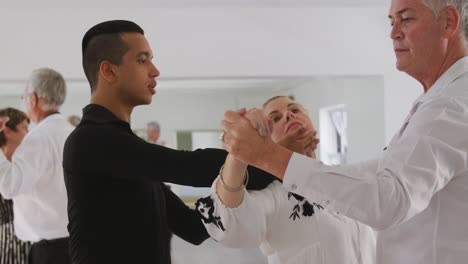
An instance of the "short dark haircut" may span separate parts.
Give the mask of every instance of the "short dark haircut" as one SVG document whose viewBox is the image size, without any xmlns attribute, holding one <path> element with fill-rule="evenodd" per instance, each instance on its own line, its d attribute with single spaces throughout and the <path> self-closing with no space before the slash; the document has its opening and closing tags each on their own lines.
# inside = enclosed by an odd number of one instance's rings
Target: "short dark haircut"
<svg viewBox="0 0 468 264">
<path fill-rule="evenodd" d="M 29 124 L 29 119 L 25 113 L 17 109 L 8 107 L 4 109 L 0 110 L 0 117 L 9 117 L 9 121 L 5 124 L 6 126 L 7 127 L 14 131 L 17 131 L 17 125 L 24 121 L 26 119 Z M 7 143 L 4 131 L 0 132 L 0 147 L 2 147 Z"/>
<path fill-rule="evenodd" d="M 95 91 L 98 79 L 100 65 L 103 61 L 107 61 L 113 64 L 118 65 L 122 62 L 122 58 L 129 49 L 128 45 L 121 37 L 121 33 L 139 33 L 144 35 L 143 29 L 135 23 L 131 21 L 121 20 L 113 20 L 109 21 L 103 22 L 94 26 L 86 32 L 83 38 L 82 43 L 83 68 L 91 88 L 91 92 Z"/>
</svg>

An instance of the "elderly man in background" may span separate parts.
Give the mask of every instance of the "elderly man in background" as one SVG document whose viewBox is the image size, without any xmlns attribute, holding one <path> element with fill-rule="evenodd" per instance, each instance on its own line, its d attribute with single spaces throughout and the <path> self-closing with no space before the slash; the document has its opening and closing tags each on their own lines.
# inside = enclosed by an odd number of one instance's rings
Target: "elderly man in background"
<svg viewBox="0 0 468 264">
<path fill-rule="evenodd" d="M 167 145 L 165 141 L 160 139 L 160 126 L 158 122 L 156 121 L 151 121 L 146 124 L 146 127 L 147 141 L 151 143 L 160 145 L 164 146 L 168 146 Z"/>
<path fill-rule="evenodd" d="M 284 187 L 289 191 L 297 193 L 330 209 L 369 225 L 380 231 L 377 240 L 377 264 L 466 264 L 468 257 L 468 230 L 466 226 L 468 211 L 468 52 L 467 44 L 468 28 L 468 0 L 392 0 L 389 16 L 397 68 L 414 78 L 423 85 L 424 92 L 415 102 L 403 125 L 390 142 L 380 158 L 363 163 L 337 166 L 327 166 L 319 162 L 295 153 L 275 143 L 268 137 L 260 137 L 247 120 L 234 111 L 227 112 L 223 123 L 225 147 L 238 159 L 268 171 L 283 180 Z"/>
<path fill-rule="evenodd" d="M 64 79 L 61 74 L 51 69 L 42 68 L 32 72 L 23 95 L 24 102 L 31 121 L 37 124 L 25 137 L 12 156 L 10 161 L 2 154 L 0 154 L 0 192 L 3 197 L 13 200 L 14 218 L 14 224 L 16 235 L 23 241 L 33 242 L 29 257 L 30 264 L 49 264 L 53 263 L 62 264 L 70 263 L 68 251 L 67 210 L 67 200 L 62 167 L 63 144 L 73 128 L 59 112 L 59 108 L 63 104 L 66 94 L 66 87 Z M 0 129 L 4 129 L 4 119 L 0 123 Z"/>
</svg>

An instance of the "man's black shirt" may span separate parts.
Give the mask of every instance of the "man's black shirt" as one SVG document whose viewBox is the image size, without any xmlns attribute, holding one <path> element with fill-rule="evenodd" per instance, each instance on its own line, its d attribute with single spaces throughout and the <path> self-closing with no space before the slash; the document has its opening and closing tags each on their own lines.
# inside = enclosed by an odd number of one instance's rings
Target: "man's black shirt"
<svg viewBox="0 0 468 264">
<path fill-rule="evenodd" d="M 227 155 L 223 149 L 208 149 L 192 151 L 179 151 L 148 143 L 134 134 L 127 122 L 122 121 L 104 107 L 92 104 L 84 107 L 82 121 L 65 142 L 63 164 L 68 200 L 68 207 L 70 242 L 70 255 L 74 264 L 109 263 L 115 264 L 122 263 L 161 263 L 166 264 L 170 263 L 170 235 L 173 233 L 194 244 L 201 244 L 208 236 L 197 212 L 188 208 L 182 201 L 162 183 L 167 182 L 197 187 L 210 187 Z M 262 189 L 272 182 L 274 177 L 262 171 L 249 167 L 251 178 L 248 189 Z"/>
</svg>

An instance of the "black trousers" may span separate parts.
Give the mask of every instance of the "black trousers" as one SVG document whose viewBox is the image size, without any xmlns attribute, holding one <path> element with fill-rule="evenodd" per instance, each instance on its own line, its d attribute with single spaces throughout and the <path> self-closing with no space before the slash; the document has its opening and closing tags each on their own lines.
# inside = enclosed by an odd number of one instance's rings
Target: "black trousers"
<svg viewBox="0 0 468 264">
<path fill-rule="evenodd" d="M 60 238 L 51 240 L 42 240 L 36 243 L 32 244 L 29 256 L 29 264 L 69 264 L 71 263 L 69 255 L 69 238 L 68 237 L 64 238 Z"/>
</svg>

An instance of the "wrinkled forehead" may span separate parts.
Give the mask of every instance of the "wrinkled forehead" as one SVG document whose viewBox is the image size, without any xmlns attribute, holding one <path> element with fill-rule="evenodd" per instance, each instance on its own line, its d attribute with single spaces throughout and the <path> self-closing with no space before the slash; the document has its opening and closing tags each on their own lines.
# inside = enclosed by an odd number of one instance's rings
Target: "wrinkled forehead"
<svg viewBox="0 0 468 264">
<path fill-rule="evenodd" d="M 288 97 L 280 97 L 271 101 L 266 105 L 263 108 L 263 114 L 268 117 L 270 115 L 276 113 L 281 113 L 287 110 L 291 107 L 298 106 L 302 108 L 304 108 L 300 104 L 294 101 Z"/>
<path fill-rule="evenodd" d="M 427 7 L 424 2 L 424 0 L 391 0 L 391 5 L 389 11 L 389 17 L 394 17 L 400 15 L 405 12 L 409 12 L 411 11 L 413 12 L 418 11 L 422 8 L 427 8 Z"/>
</svg>

